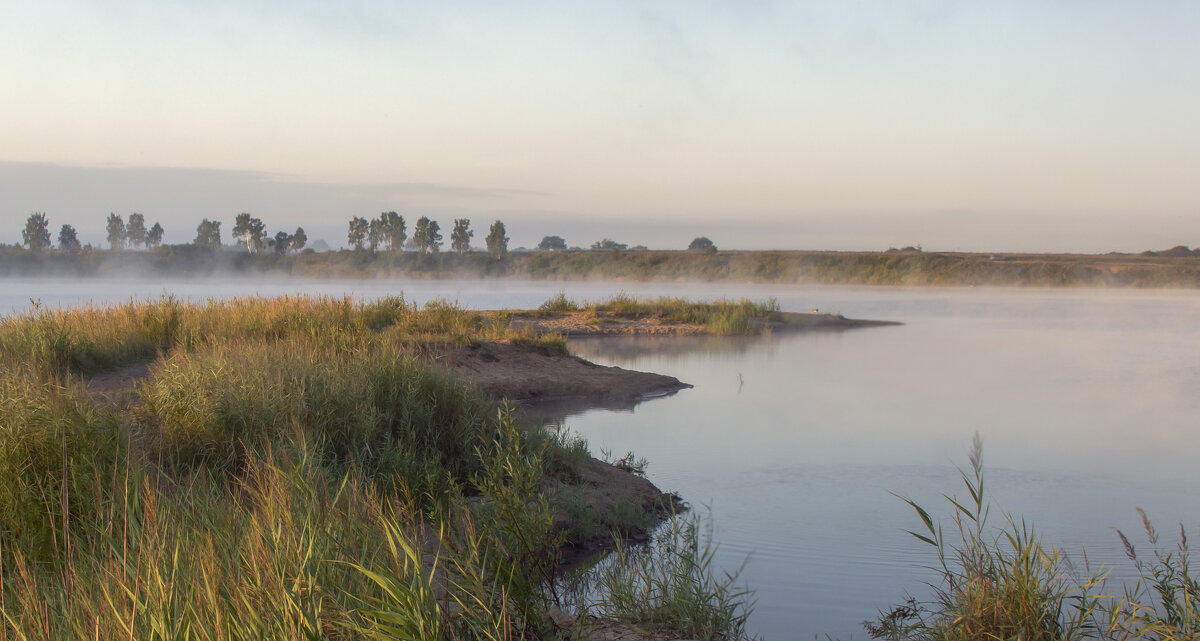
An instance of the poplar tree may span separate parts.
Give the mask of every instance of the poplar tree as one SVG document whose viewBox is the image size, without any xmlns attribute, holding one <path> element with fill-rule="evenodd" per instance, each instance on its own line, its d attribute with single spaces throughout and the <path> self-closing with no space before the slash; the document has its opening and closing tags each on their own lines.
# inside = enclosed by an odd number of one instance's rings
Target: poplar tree
<svg viewBox="0 0 1200 641">
<path fill-rule="evenodd" d="M 354 249 L 361 250 L 367 240 L 370 225 L 365 218 L 354 216 L 349 223 L 348 234 L 347 238 L 349 243 Z"/>
<path fill-rule="evenodd" d="M 404 218 L 395 211 L 390 211 L 382 213 L 380 219 L 386 221 L 385 226 L 387 237 L 387 242 L 391 250 L 402 251 L 404 243 L 407 239 L 406 228 L 406 224 Z"/>
<path fill-rule="evenodd" d="M 413 240 L 419 252 L 424 253 L 437 253 L 442 242 L 439 224 L 435 221 L 428 218 L 423 215 L 415 224 L 413 235 Z"/>
<path fill-rule="evenodd" d="M 148 231 L 146 237 L 146 244 L 147 248 L 155 248 L 161 245 L 164 230 L 158 222 L 155 222 L 153 226 Z"/>
<path fill-rule="evenodd" d="M 455 219 L 451 237 L 451 243 L 452 249 L 461 255 L 470 250 L 470 240 L 473 236 L 473 231 L 469 230 L 470 219 Z"/>
<path fill-rule="evenodd" d="M 145 242 L 147 237 L 147 233 L 144 216 L 140 213 L 131 213 L 128 218 L 128 222 L 126 226 L 126 239 L 133 248 L 140 248 Z"/>
<path fill-rule="evenodd" d="M 114 213 L 110 213 L 107 219 L 106 229 L 107 231 L 107 240 L 112 250 L 119 250 L 124 248 L 126 240 L 126 227 L 124 222 L 121 217 Z"/>
<path fill-rule="evenodd" d="M 291 237 L 290 244 L 291 248 L 298 252 L 304 248 L 307 242 L 307 236 L 302 227 L 298 227 Z"/>
<path fill-rule="evenodd" d="M 510 239 L 506 235 L 506 230 L 504 225 L 500 220 L 496 220 L 491 226 L 486 241 L 487 248 L 491 256 L 498 260 L 502 260 L 507 255 L 507 246 Z"/>
<path fill-rule="evenodd" d="M 51 237 L 48 228 L 48 222 L 44 212 L 35 212 L 28 217 L 25 228 L 22 233 L 23 239 L 23 243 L 31 250 L 36 251 L 50 247 L 51 242 Z"/>
<path fill-rule="evenodd" d="M 207 219 L 203 219 L 197 229 L 197 234 L 193 243 L 198 246 L 218 247 L 221 245 L 220 234 L 220 222 Z"/>
<path fill-rule="evenodd" d="M 81 245 L 74 227 L 68 224 L 64 224 L 61 228 L 58 237 L 59 247 L 63 250 L 77 250 L 81 249 Z"/>
</svg>

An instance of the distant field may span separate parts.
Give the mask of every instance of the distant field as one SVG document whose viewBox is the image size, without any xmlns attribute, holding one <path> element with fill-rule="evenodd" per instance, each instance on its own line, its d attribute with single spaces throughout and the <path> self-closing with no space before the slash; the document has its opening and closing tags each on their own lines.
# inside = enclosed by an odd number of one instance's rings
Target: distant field
<svg viewBox="0 0 1200 641">
<path fill-rule="evenodd" d="M 538 280 L 730 281 L 741 282 L 937 286 L 1127 287 L 1148 288 L 1200 288 L 1200 252 L 1183 247 L 1139 254 L 996 254 L 891 250 L 884 252 L 750 251 L 577 250 L 546 252 L 513 252 L 499 261 L 482 252 L 428 254 L 360 251 L 308 252 L 287 256 L 264 252 L 253 254 L 176 244 L 145 251 L 33 252 L 19 248 L 0 248 L 0 277 L 58 276 L 159 275 L 267 274 L 306 277 L 516 278 Z"/>
</svg>

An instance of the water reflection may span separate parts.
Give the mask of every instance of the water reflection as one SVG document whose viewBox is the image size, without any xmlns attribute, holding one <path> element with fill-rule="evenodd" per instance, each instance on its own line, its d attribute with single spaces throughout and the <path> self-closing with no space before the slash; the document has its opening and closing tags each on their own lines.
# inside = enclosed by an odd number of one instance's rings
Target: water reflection
<svg viewBox="0 0 1200 641">
<path fill-rule="evenodd" d="M 83 300 L 102 302 L 170 293 L 192 300 L 250 294 L 311 293 L 371 298 L 403 292 L 408 300 L 449 299 L 474 308 L 530 308 L 564 290 L 576 300 L 599 300 L 622 291 L 635 296 L 777 298 L 784 311 L 828 310 L 854 317 L 904 321 L 906 325 L 840 333 L 776 335 L 767 338 L 589 339 L 570 342 L 576 353 L 602 364 L 667 374 L 696 386 L 673 396 L 607 411 L 557 410 L 590 442 L 592 451 L 633 452 L 650 460 L 649 477 L 661 488 L 677 492 L 694 505 L 711 507 L 723 566 L 735 569 L 750 554 L 745 580 L 759 591 L 754 630 L 774 639 L 865 636 L 858 624 L 932 578 L 919 567 L 936 561 L 903 530 L 916 526 L 910 509 L 889 493 L 901 493 L 928 507 L 944 506 L 941 496 L 960 488 L 955 464 L 964 464 L 973 432 L 984 434 L 987 482 L 999 505 L 1034 524 L 1046 540 L 1078 558 L 1085 546 L 1093 566 L 1110 565 L 1117 579 L 1133 575 L 1111 526 L 1137 533 L 1142 525 L 1134 507 L 1144 507 L 1163 533 L 1181 521 L 1193 528 L 1200 513 L 1200 467 L 1194 462 L 1200 447 L 1200 292 L 892 288 L 652 283 L 540 283 L 461 281 L 274 281 L 260 279 L 232 282 L 0 281 L 0 313 L 26 306 L 32 296 L 63 305 Z"/>
<path fill-rule="evenodd" d="M 942 493 L 962 493 L 955 465 L 964 464 L 974 431 L 984 434 L 986 475 L 997 506 L 1032 522 L 1045 539 L 1081 563 L 1084 547 L 1093 566 L 1108 565 L 1117 580 L 1134 578 L 1111 526 L 1136 531 L 1141 526 L 1133 507 L 1143 506 L 1158 523 L 1195 522 L 1200 500 L 1190 489 L 1200 478 L 1193 460 L 1200 442 L 1194 419 L 1200 408 L 1200 329 L 1192 321 L 1200 310 L 1197 296 L 1044 295 L 1004 291 L 960 296 L 923 292 L 867 316 L 904 319 L 908 324 L 849 333 L 777 335 L 760 339 L 703 337 L 586 339 L 570 342 L 572 351 L 598 363 L 669 374 L 696 387 L 621 413 L 594 411 L 572 417 L 568 423 L 591 442 L 592 449 L 632 450 L 650 461 L 649 477 L 664 489 L 678 492 L 695 505 L 711 506 L 724 564 L 734 569 L 750 554 L 745 579 L 759 591 L 754 629 L 770 638 L 864 637 L 859 624 L 934 578 L 919 567 L 936 561 L 903 530 L 918 526 L 910 509 L 890 493 L 901 493 L 947 517 Z"/>
<path fill-rule="evenodd" d="M 603 336 L 570 338 L 569 345 L 571 352 L 586 359 L 604 359 L 608 362 L 623 366 L 651 355 L 665 361 L 678 361 L 689 358 L 697 354 L 716 355 L 727 354 L 740 355 L 752 351 L 769 351 L 773 349 L 772 337 L 716 336 Z"/>
</svg>

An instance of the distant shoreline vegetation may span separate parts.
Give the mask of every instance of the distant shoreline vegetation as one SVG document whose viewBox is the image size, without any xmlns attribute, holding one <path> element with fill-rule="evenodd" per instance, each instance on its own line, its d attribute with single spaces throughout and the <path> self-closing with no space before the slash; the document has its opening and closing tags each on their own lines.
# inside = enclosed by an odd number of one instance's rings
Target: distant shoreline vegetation
<svg viewBox="0 0 1200 641">
<path fill-rule="evenodd" d="M 639 281 L 666 281 L 796 283 L 851 285 L 1200 288 L 1200 253 L 1181 246 L 1166 251 L 1135 254 L 1005 254 L 928 252 L 910 248 L 880 252 L 689 250 L 612 249 L 532 251 L 511 250 L 499 258 L 487 252 L 437 253 L 361 249 L 281 254 L 182 244 L 159 246 L 142 250 L 62 249 L 31 250 L 18 246 L 0 246 L 0 277 L 211 276 L 249 275 L 313 278 L 503 278 L 562 281 L 596 279 Z"/>
</svg>

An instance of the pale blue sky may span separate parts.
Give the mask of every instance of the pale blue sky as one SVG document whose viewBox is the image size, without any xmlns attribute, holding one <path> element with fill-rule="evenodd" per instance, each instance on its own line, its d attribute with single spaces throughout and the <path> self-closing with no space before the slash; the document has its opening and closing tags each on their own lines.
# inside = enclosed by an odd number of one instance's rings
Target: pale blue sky
<svg viewBox="0 0 1200 641">
<path fill-rule="evenodd" d="M 0 27 L 0 221 L 0 242 L 16 242 L 28 212 L 45 210 L 53 225 L 74 224 L 85 239 L 101 240 L 106 213 L 139 211 L 167 228 L 166 242 L 188 242 L 202 216 L 230 221 L 241 210 L 260 216 L 271 231 L 304 225 L 311 236 L 344 243 L 346 220 L 394 208 L 407 216 L 470 217 L 480 231 L 496 217 L 506 221 L 515 245 L 531 245 L 551 233 L 583 246 L 606 236 L 632 244 L 679 248 L 701 233 L 730 248 L 877 249 L 919 243 L 930 249 L 1108 251 L 1200 243 L 1200 2 L 1047 2 L 768 2 L 206 2 L 113 0 L 13 4 Z"/>
</svg>

